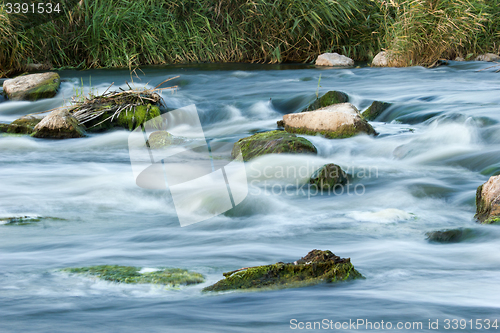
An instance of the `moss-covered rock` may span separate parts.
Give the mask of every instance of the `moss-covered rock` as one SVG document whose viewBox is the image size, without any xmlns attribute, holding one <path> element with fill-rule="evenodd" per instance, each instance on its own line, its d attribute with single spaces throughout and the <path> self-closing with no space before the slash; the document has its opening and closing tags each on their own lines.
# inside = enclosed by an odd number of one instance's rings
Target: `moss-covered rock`
<svg viewBox="0 0 500 333">
<path fill-rule="evenodd" d="M 37 138 L 63 139 L 74 138 L 80 138 L 86 136 L 84 127 L 80 125 L 76 119 L 69 113 L 67 109 L 62 109 L 53 111 L 45 117 L 34 127 L 34 131 L 31 135 Z"/>
<path fill-rule="evenodd" d="M 185 269 L 173 268 L 166 268 L 155 270 L 143 270 L 139 267 L 111 265 L 101 265 L 99 266 L 94 266 L 78 268 L 70 268 L 62 269 L 63 272 L 79 274 L 96 277 L 108 281 L 120 283 L 137 284 L 155 284 L 175 286 L 196 284 L 204 282 L 204 277 L 201 273 L 191 272 Z"/>
<path fill-rule="evenodd" d="M 451 229 L 435 231 L 430 232 L 426 233 L 427 238 L 430 242 L 445 243 L 455 243 L 463 241 L 477 236 L 477 232 L 472 229 L 466 228 L 459 228 L 455 229 Z"/>
<path fill-rule="evenodd" d="M 336 104 L 345 103 L 347 103 L 349 99 L 347 94 L 344 93 L 339 91 L 330 91 L 325 94 L 319 98 L 318 98 L 313 102 L 305 109 L 302 112 L 312 111 L 318 109 L 328 106 Z"/>
<path fill-rule="evenodd" d="M 480 222 L 484 224 L 491 224 L 500 222 L 500 175 L 498 176 L 492 176 L 487 182 L 482 185 L 478 187 L 476 194 L 476 211 L 475 218 Z"/>
<path fill-rule="evenodd" d="M 187 139 L 175 136 L 166 131 L 156 131 L 151 133 L 148 139 L 147 144 L 151 149 L 159 149 L 168 147 L 174 145 L 182 144 Z"/>
<path fill-rule="evenodd" d="M 309 183 L 317 187 L 322 190 L 333 190 L 336 185 L 342 185 L 346 184 L 348 180 L 347 175 L 338 165 L 331 163 L 323 166 L 314 172 L 310 179 Z"/>
<path fill-rule="evenodd" d="M 362 114 L 362 117 L 368 121 L 371 121 L 375 119 L 382 114 L 382 112 L 392 105 L 393 104 L 385 102 L 377 101 L 373 101 L 369 108 L 365 110 Z"/>
<path fill-rule="evenodd" d="M 325 107 L 314 111 L 283 115 L 283 120 L 286 132 L 308 135 L 321 135 L 329 139 L 346 138 L 351 137 L 361 133 L 376 135 L 377 134 L 373 128 L 366 120 L 362 118 L 359 112 L 355 106 L 349 103 L 343 103 Z"/>
<path fill-rule="evenodd" d="M 85 123 L 88 132 L 100 132 L 115 128 L 124 128 L 128 130 L 133 130 L 148 121 L 162 115 L 158 106 L 150 104 L 135 106 L 132 110 L 120 112 L 119 116 L 112 119 L 114 111 L 105 112 L 97 118 Z M 104 105 L 94 111 L 99 112 L 114 107 L 111 105 Z M 160 123 L 157 127 L 162 127 Z M 161 118 L 158 118 L 161 123 Z"/>
<path fill-rule="evenodd" d="M 352 266 L 349 258 L 343 259 L 335 255 L 329 251 L 313 250 L 304 257 L 292 263 L 284 263 L 280 262 L 270 265 L 251 267 L 230 272 L 224 273 L 225 279 L 221 280 L 214 284 L 203 289 L 203 291 L 218 291 L 248 289 L 275 288 L 279 289 L 284 288 L 293 288 L 313 285 L 326 282 L 328 283 L 345 281 L 364 277 Z"/>
<path fill-rule="evenodd" d="M 317 154 L 317 149 L 312 143 L 305 139 L 284 131 L 275 130 L 270 132 L 258 133 L 248 137 L 239 140 L 234 144 L 231 157 L 236 158 L 240 150 L 244 161 L 248 161 L 253 158 L 267 154 L 276 154 L 287 153 L 291 154 L 302 153 L 306 153 Z"/>
<path fill-rule="evenodd" d="M 60 85 L 60 78 L 57 73 L 49 72 L 48 73 L 34 74 L 27 75 L 16 77 L 16 78 L 4 81 L 3 86 L 4 91 L 10 100 L 26 100 L 35 101 L 44 98 L 51 98 L 55 96 Z"/>
<path fill-rule="evenodd" d="M 35 116 L 36 115 L 28 115 L 20 118 L 9 124 L 0 124 L 0 133 L 17 134 L 24 134 L 28 135 L 33 133 L 35 126 L 43 119 L 39 115 Z"/>
</svg>

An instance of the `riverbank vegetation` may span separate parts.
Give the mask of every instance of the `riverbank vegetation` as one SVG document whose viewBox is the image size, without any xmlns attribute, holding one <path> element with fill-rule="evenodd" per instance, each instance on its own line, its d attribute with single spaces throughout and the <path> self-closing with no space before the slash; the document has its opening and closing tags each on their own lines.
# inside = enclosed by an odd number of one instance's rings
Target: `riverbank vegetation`
<svg viewBox="0 0 500 333">
<path fill-rule="evenodd" d="M 5 8 L 0 8 L 0 76 L 25 70 L 30 62 L 51 68 L 71 67 L 80 68 L 123 67 L 194 62 L 259 62 L 268 63 L 291 62 L 311 62 L 322 52 L 338 52 L 359 61 L 370 61 L 377 52 L 386 49 L 394 54 L 392 66 L 430 65 L 439 59 L 452 59 L 457 56 L 469 59 L 478 54 L 488 52 L 498 53 L 500 42 L 500 0 L 340 0 L 193 0 L 185 1 L 163 0 L 82 0 L 71 8 L 63 8 L 64 14 L 55 20 L 32 27 L 23 28 Z"/>
</svg>

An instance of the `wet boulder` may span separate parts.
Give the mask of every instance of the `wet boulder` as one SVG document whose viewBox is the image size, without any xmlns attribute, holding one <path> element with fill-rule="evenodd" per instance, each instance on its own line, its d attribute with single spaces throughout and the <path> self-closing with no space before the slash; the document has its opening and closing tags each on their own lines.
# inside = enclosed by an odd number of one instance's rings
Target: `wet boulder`
<svg viewBox="0 0 500 333">
<path fill-rule="evenodd" d="M 496 176 L 492 176 L 487 182 L 482 185 L 478 187 L 476 194 L 476 212 L 475 217 L 480 223 L 487 224 L 497 223 L 500 222 L 500 175 Z"/>
<path fill-rule="evenodd" d="M 284 131 L 277 130 L 273 131 L 255 134 L 249 137 L 243 138 L 239 140 L 234 144 L 231 157 L 236 158 L 241 150 L 242 156 L 244 161 L 248 161 L 253 158 L 267 154 L 280 154 L 284 153 L 293 154 L 302 153 L 317 154 L 317 149 L 313 144 L 306 139 Z"/>
<path fill-rule="evenodd" d="M 73 274 L 80 274 L 86 276 L 93 277 L 108 281 L 117 283 L 138 284 L 153 284 L 173 286 L 198 284 L 204 282 L 204 277 L 201 273 L 191 272 L 185 269 L 173 268 L 149 269 L 130 266 L 106 265 L 95 266 L 76 268 L 67 268 L 60 271 Z"/>
<path fill-rule="evenodd" d="M 20 76 L 13 79 L 5 80 L 3 84 L 3 89 L 9 100 L 25 100 L 34 101 L 45 98 L 51 98 L 55 96 L 60 86 L 60 78 L 57 73 L 49 72 L 48 73 L 34 74 Z"/>
<path fill-rule="evenodd" d="M 345 67 L 354 66 L 354 61 L 350 58 L 343 55 L 341 55 L 337 53 L 325 53 L 320 55 L 319 55 L 315 63 L 315 65 L 319 66 L 340 67 Z"/>
<path fill-rule="evenodd" d="M 361 133 L 371 134 L 375 135 L 376 133 L 372 126 L 363 118 L 355 106 L 349 103 L 342 103 L 318 109 L 314 111 L 283 115 L 283 121 L 286 132 L 308 135 L 321 135 L 327 138 L 346 138 L 354 136 Z"/>
<path fill-rule="evenodd" d="M 495 62 L 500 60 L 500 56 L 496 54 L 490 53 L 485 53 L 487 54 L 480 55 L 475 58 L 475 61 Z"/>
<path fill-rule="evenodd" d="M 325 94 L 319 98 L 318 98 L 313 102 L 305 109 L 301 112 L 306 112 L 311 111 L 328 106 L 336 104 L 346 103 L 349 99 L 348 95 L 342 92 L 338 91 L 330 91 Z"/>
<path fill-rule="evenodd" d="M 63 108 L 63 109 L 53 111 L 39 122 L 34 128 L 33 137 L 40 138 L 60 139 L 77 138 L 85 137 L 85 128 L 71 115 L 67 109 Z"/>
<path fill-rule="evenodd" d="M 340 166 L 332 163 L 323 166 L 314 172 L 310 179 L 309 183 L 312 185 L 317 186 L 318 189 L 323 190 L 331 191 L 338 185 L 343 185 L 347 183 L 348 177 L 346 173 L 342 170 Z"/>
<path fill-rule="evenodd" d="M 385 110 L 391 106 L 391 103 L 389 103 L 378 101 L 374 101 L 362 114 L 363 118 L 369 121 L 371 121 L 375 119 L 382 114 Z"/>
<path fill-rule="evenodd" d="M 351 265 L 350 258 L 343 259 L 335 255 L 330 251 L 312 250 L 304 257 L 292 263 L 286 263 L 280 262 L 270 265 L 243 268 L 223 274 L 225 278 L 210 286 L 203 289 L 204 292 L 212 291 L 216 292 L 230 290 L 255 289 L 273 289 L 292 288 L 308 286 L 323 283 L 332 283 L 356 279 L 364 277 Z"/>
</svg>

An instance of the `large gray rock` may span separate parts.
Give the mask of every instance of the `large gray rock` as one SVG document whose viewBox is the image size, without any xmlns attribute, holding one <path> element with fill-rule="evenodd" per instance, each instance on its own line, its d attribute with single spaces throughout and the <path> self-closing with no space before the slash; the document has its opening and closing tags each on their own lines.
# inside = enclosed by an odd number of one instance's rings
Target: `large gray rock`
<svg viewBox="0 0 500 333">
<path fill-rule="evenodd" d="M 388 62 L 388 54 L 386 51 L 382 51 L 377 54 L 372 61 L 371 66 L 380 67 L 386 67 L 389 65 Z"/>
<path fill-rule="evenodd" d="M 475 61 L 481 61 L 492 62 L 500 60 L 500 56 L 496 54 L 490 53 L 485 53 L 487 54 L 480 55 L 475 58 Z"/>
<path fill-rule="evenodd" d="M 319 55 L 316 61 L 315 65 L 320 66 L 341 67 L 345 67 L 354 66 L 354 62 L 351 58 L 341 55 L 337 53 L 326 53 Z"/>
<path fill-rule="evenodd" d="M 57 73 L 49 72 L 47 73 L 33 74 L 21 76 L 4 81 L 3 86 L 4 92 L 10 100 L 28 100 L 33 101 L 44 98 L 51 98 L 55 96 L 60 85 L 60 78 Z"/>
<path fill-rule="evenodd" d="M 320 134 L 328 138 L 344 138 L 351 137 L 360 133 L 373 134 L 377 134 L 372 127 L 366 120 L 362 118 L 359 112 L 355 106 L 349 103 L 343 103 L 329 106 L 314 111 L 283 115 L 283 124 L 287 132 L 309 135 L 315 135 Z"/>
<path fill-rule="evenodd" d="M 492 176 L 487 182 L 482 185 L 478 187 L 476 194 L 476 214 L 475 216 L 478 221 L 484 224 L 496 223 L 500 222 L 500 175 L 496 176 Z"/>
<path fill-rule="evenodd" d="M 60 139 L 85 137 L 85 130 L 78 122 L 68 111 L 67 109 L 60 109 L 52 112 L 36 125 L 34 129 L 33 137 L 42 138 Z"/>
</svg>

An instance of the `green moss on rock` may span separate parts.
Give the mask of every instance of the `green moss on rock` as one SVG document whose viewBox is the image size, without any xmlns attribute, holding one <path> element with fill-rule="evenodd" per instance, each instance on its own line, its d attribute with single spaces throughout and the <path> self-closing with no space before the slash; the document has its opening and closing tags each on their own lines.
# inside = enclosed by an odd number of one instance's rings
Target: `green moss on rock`
<svg viewBox="0 0 500 333">
<path fill-rule="evenodd" d="M 176 268 L 166 268 L 153 271 L 140 272 L 141 268 L 130 266 L 106 265 L 101 265 L 99 266 L 94 266 L 78 268 L 70 268 L 62 269 L 63 272 L 87 275 L 96 277 L 108 281 L 120 283 L 137 284 L 155 284 L 176 286 L 181 285 L 187 285 L 196 284 L 204 282 L 204 277 L 202 274 L 194 272 L 189 272 L 188 270 Z"/>
<path fill-rule="evenodd" d="M 113 111 L 106 112 L 91 121 L 85 123 L 88 132 L 99 132 L 108 130 L 114 128 L 124 128 L 128 130 L 133 130 L 150 120 L 162 116 L 158 106 L 149 104 L 134 107 L 131 111 L 122 111 L 117 118 L 116 116 L 112 121 L 111 118 L 115 112 Z M 104 105 L 94 111 L 97 112 L 112 108 L 112 105 Z M 159 123 L 158 128 L 162 125 Z M 162 121 L 160 117 L 159 122 Z"/>
<path fill-rule="evenodd" d="M 377 101 L 372 102 L 372 103 L 369 108 L 365 110 L 362 114 L 362 117 L 367 120 L 370 121 L 374 120 L 383 113 L 386 109 L 392 105 L 393 104 L 385 102 Z"/>
<path fill-rule="evenodd" d="M 255 134 L 249 137 L 238 140 L 234 145 L 232 152 L 232 157 L 235 158 L 241 149 L 241 151 L 244 161 L 248 161 L 253 158 L 267 154 L 275 154 L 288 153 L 292 154 L 301 153 L 306 153 L 317 154 L 317 149 L 312 143 L 305 139 L 284 131 L 275 130 L 273 131 Z"/>
<path fill-rule="evenodd" d="M 330 283 L 351 280 L 364 277 L 352 266 L 349 258 L 343 259 L 335 255 L 329 251 L 313 250 L 304 257 L 292 263 L 285 263 L 279 262 L 275 264 L 248 268 L 222 274 L 226 277 L 225 278 L 210 286 L 203 289 L 203 291 L 219 291 L 249 289 L 294 288 L 308 286 L 325 282 Z"/>
<path fill-rule="evenodd" d="M 338 165 L 331 163 L 323 166 L 314 172 L 310 179 L 309 184 L 313 185 L 322 190 L 327 190 L 329 191 L 334 189 L 336 185 L 341 185 L 346 184 L 348 179 L 346 173 Z"/>
<path fill-rule="evenodd" d="M 318 98 L 307 107 L 302 112 L 312 111 L 317 109 L 335 104 L 345 103 L 349 101 L 348 95 L 342 92 L 338 91 L 330 91 L 325 94 L 322 97 Z"/>
</svg>

